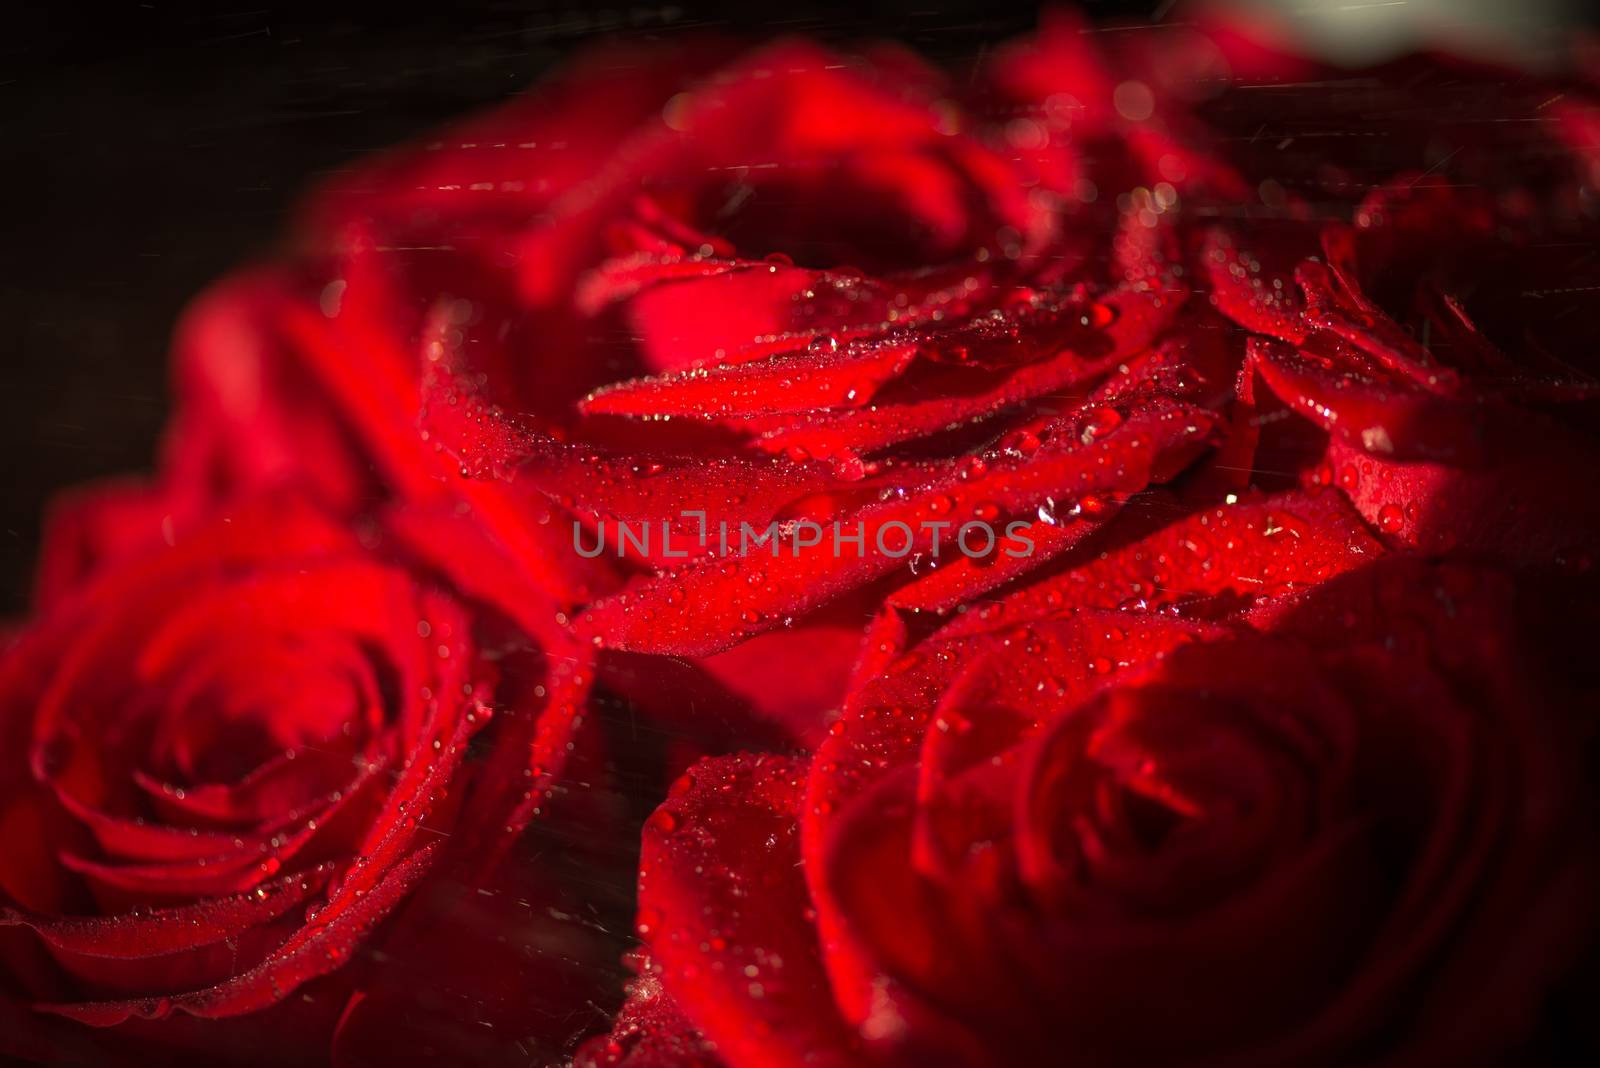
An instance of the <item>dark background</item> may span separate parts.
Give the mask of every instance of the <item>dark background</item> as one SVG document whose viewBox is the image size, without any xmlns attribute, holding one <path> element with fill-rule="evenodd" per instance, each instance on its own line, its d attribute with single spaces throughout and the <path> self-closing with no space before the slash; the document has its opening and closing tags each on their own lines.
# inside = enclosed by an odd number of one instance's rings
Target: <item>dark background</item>
<svg viewBox="0 0 1600 1068">
<path fill-rule="evenodd" d="M 365 155 L 514 93 L 582 44 L 610 33 L 665 38 L 710 28 L 752 33 L 803 32 L 830 38 L 893 36 L 944 62 L 969 63 L 990 43 L 1024 32 L 1037 22 L 1033 7 L 972 0 L 862 0 L 840 8 L 793 0 L 747 0 L 743 3 L 600 4 L 476 0 L 414 12 L 392 4 L 313 3 L 54 2 L 0 12 L 0 274 L 0 449 L 6 465 L 0 536 L 0 621 L 25 609 L 43 506 L 64 485 L 150 467 L 166 411 L 165 348 L 174 319 L 190 296 L 227 269 L 269 249 L 297 192 Z M 1150 21 L 1184 17 L 1182 1 L 1080 2 L 1093 15 Z M 1563 0 L 1522 0 L 1516 18 Z M 1455 0 L 1457 13 L 1490 0 Z"/>
</svg>

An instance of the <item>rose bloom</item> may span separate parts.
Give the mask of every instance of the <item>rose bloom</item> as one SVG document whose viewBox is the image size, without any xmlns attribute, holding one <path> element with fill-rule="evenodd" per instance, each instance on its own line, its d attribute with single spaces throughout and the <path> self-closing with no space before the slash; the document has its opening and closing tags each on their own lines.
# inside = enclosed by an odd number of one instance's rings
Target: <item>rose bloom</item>
<svg viewBox="0 0 1600 1068">
<path fill-rule="evenodd" d="M 428 1015 L 411 1002 L 416 971 L 426 970 L 431 998 L 472 990 L 472 1016 L 454 1025 L 486 1045 L 480 1019 L 512 1030 L 502 1038 L 557 1050 L 567 1037 L 548 1021 L 585 1007 L 574 976 L 549 963 L 506 955 L 550 936 L 523 908 L 462 916 L 462 902 L 503 892 L 548 908 L 571 907 L 545 867 L 528 872 L 511 843 L 528 822 L 558 800 L 561 773 L 580 720 L 581 663 L 544 653 L 511 621 L 452 589 L 409 560 L 382 526 L 350 530 L 289 497 L 255 501 L 187 529 L 173 544 L 108 566 L 57 599 L 9 643 L 0 665 L 0 823 L 7 849 L 0 863 L 3 1050 L 28 1059 L 145 1063 L 176 1061 L 393 1063 L 397 1012 Z M 465 979 L 475 971 L 521 993 L 511 1013 Z M 416 1050 L 462 1048 L 439 1009 Z M 571 931 L 563 936 L 575 961 L 600 953 Z"/>
<path fill-rule="evenodd" d="M 1261 448 L 1278 457 L 1313 455 L 1312 480 L 1340 485 L 1372 523 L 1399 544 L 1434 550 L 1463 548 L 1525 563 L 1553 563 L 1576 573 L 1592 568 L 1600 513 L 1592 496 L 1571 493 L 1572 473 L 1599 461 L 1590 413 L 1600 389 L 1591 330 L 1584 325 L 1583 294 L 1598 276 L 1594 253 L 1600 234 L 1592 217 L 1573 203 L 1532 203 L 1521 190 L 1499 196 L 1418 174 L 1378 187 L 1361 200 L 1350 223 L 1289 224 L 1282 233 L 1253 234 L 1224 226 L 1213 230 L 1206 259 L 1218 305 L 1250 330 L 1248 410 L 1295 411 L 1326 432 L 1325 446 L 1285 443 L 1267 430 Z"/>
<path fill-rule="evenodd" d="M 1550 618 L 1571 603 L 1517 595 L 1504 574 L 1398 556 L 1336 575 L 1312 590 L 1258 602 L 1248 615 L 1215 620 L 1103 609 L 1096 602 L 1171 566 L 1174 586 L 1209 585 L 1196 564 L 1156 563 L 1177 544 L 1160 538 L 1009 598 L 992 620 L 954 622 L 892 668 L 854 690 L 815 755 L 726 757 L 695 766 L 646 825 L 638 926 L 652 953 L 614 1035 L 585 1049 L 583 1065 L 686 1063 L 681 1051 L 722 1064 L 1535 1064 L 1595 1047 L 1570 973 L 1590 943 L 1598 878 L 1591 767 L 1593 680 L 1580 692 L 1567 687 L 1564 641 Z M 1184 532 L 1245 574 L 1297 563 L 1271 559 L 1271 513 L 1216 509 Z M 1320 557 L 1332 550 L 1314 535 L 1291 551 Z M 1281 500 L 1271 506 L 1283 523 L 1310 502 Z M 1558 632 L 1543 646 L 1517 638 L 1522 633 Z"/>
</svg>

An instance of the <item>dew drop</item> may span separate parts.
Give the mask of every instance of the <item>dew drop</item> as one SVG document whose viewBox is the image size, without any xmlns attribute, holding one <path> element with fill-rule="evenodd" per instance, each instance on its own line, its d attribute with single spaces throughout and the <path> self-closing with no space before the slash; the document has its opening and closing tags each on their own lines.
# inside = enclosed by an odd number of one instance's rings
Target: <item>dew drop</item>
<svg viewBox="0 0 1600 1068">
<path fill-rule="evenodd" d="M 1085 494 L 1075 503 L 1070 514 L 1094 517 L 1105 514 L 1110 509 L 1110 503 L 1105 497 L 1095 494 Z"/>
<path fill-rule="evenodd" d="M 1088 421 L 1082 433 L 1082 440 L 1086 445 L 1098 438 L 1102 438 L 1121 424 L 1123 417 L 1114 407 L 1100 407 L 1090 413 Z"/>
<path fill-rule="evenodd" d="M 1001 443 L 1001 447 L 1008 451 L 1025 456 L 1033 455 L 1041 446 L 1041 440 L 1037 434 L 1025 429 L 1021 429 L 1006 436 Z"/>
</svg>

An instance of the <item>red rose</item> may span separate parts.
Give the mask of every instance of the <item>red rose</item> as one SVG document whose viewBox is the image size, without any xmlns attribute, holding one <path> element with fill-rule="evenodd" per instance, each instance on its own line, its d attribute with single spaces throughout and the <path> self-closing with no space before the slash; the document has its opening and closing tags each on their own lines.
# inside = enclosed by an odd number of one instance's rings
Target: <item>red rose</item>
<svg viewBox="0 0 1600 1068">
<path fill-rule="evenodd" d="M 1368 519 L 1398 544 L 1584 570 L 1593 563 L 1600 512 L 1569 489 L 1596 460 L 1590 413 L 1598 379 L 1582 305 L 1592 284 L 1598 110 L 1591 80 L 1543 76 L 1439 54 L 1411 56 L 1356 71 L 1319 65 L 1227 31 L 1093 34 L 1060 17 L 1038 36 L 996 59 L 993 82 L 1002 99 L 1074 116 L 1071 136 L 1040 151 L 1057 171 L 1092 173 L 1111 163 L 1156 189 L 1165 181 L 1182 200 L 1195 267 L 1212 305 L 1260 337 L 1252 339 L 1228 448 L 1232 465 L 1270 487 L 1286 476 L 1343 487 Z"/>
<path fill-rule="evenodd" d="M 620 380 L 588 394 L 554 440 L 500 412 L 519 408 L 510 355 L 467 328 L 434 352 L 445 393 L 428 404 L 429 432 L 455 449 L 470 469 L 511 477 L 595 525 L 603 556 L 626 548 L 619 524 L 679 525 L 678 546 L 632 547 L 657 573 L 591 604 L 579 624 L 607 649 L 706 656 L 833 606 L 776 645 L 805 648 L 837 618 L 856 619 L 880 605 L 946 611 L 1073 547 L 1153 482 L 1173 478 L 1205 445 L 1238 359 L 1224 323 L 1200 309 L 1184 314 L 1182 270 L 1168 207 L 1149 200 L 1083 213 L 1075 228 L 1058 191 L 1003 154 L 1000 125 L 961 113 L 952 87 L 928 71 L 837 59 L 799 46 L 757 53 L 673 101 L 578 204 L 582 211 L 534 230 L 530 249 L 588 232 L 590 212 L 606 218 L 613 252 L 577 278 L 576 310 L 635 336 L 637 345 L 596 352 Z M 715 548 L 744 529 L 809 522 L 853 533 L 867 550 L 847 553 L 832 541 L 743 557 Z M 978 552 L 956 552 L 957 532 L 971 522 L 1005 533 Z M 697 539 L 692 514 L 712 533 Z"/>
<path fill-rule="evenodd" d="M 362 955 L 376 924 L 402 916 L 390 942 L 421 952 L 409 929 L 441 923 L 440 903 L 496 884 L 494 870 L 514 835 L 549 800 L 577 724 L 585 668 L 571 646 L 546 657 L 509 621 L 409 565 L 382 530 L 351 531 L 290 500 L 268 498 L 189 529 L 172 546 L 109 565 L 61 596 L 10 645 L 0 663 L 0 824 L 7 850 L 0 860 L 0 959 L 5 960 L 6 1051 L 26 1057 L 76 1050 L 93 1061 L 121 1052 L 161 1062 L 183 1050 L 231 1061 L 324 1059 L 337 1041 L 341 1063 L 367 1063 L 360 1040 L 372 1005 L 392 1006 L 390 973 L 365 966 L 324 981 Z M 440 957 L 437 984 L 454 969 L 492 967 L 481 949 L 471 959 Z M 116 1043 L 66 1021 L 117 1029 Z M 530 984 L 523 994 L 530 1009 L 551 995 Z M 194 1027 L 191 1018 L 233 1021 L 233 1027 Z M 524 877 L 518 896 L 549 896 Z M 458 955 L 473 936 L 457 931 Z"/>
<path fill-rule="evenodd" d="M 1206 261 L 1218 306 L 1240 323 L 1265 335 L 1251 341 L 1248 381 L 1253 408 L 1287 410 L 1310 420 L 1327 433 L 1322 441 L 1265 430 L 1260 440 L 1274 467 L 1305 466 L 1304 478 L 1341 486 L 1374 525 L 1401 544 L 1433 550 L 1460 548 L 1513 560 L 1587 570 L 1597 548 L 1600 513 L 1589 499 L 1571 495 L 1573 477 L 1600 459 L 1590 417 L 1599 385 L 1581 297 L 1592 277 L 1596 230 L 1574 205 L 1557 202 L 1537 209 L 1511 192 L 1500 197 L 1419 175 L 1373 191 L 1356 209 L 1352 223 L 1297 224 L 1278 234 L 1219 228 L 1211 233 Z"/>
<path fill-rule="evenodd" d="M 1589 942 L 1599 868 L 1582 748 L 1594 725 L 1577 717 L 1557 658 L 1517 637 L 1556 605 L 1517 596 L 1503 574 L 1397 558 L 1334 577 L 1309 593 L 1265 600 L 1249 616 L 1209 622 L 1177 615 L 1083 607 L 1042 615 L 1018 601 L 986 629 L 961 623 L 921 645 L 903 664 L 856 689 L 814 757 L 726 757 L 694 767 L 646 826 L 638 923 L 652 956 L 614 1038 L 589 1046 L 584 1064 L 649 1063 L 666 1046 L 714 1051 L 723 1064 L 1198 1064 L 1497 1063 L 1558 1053 L 1563 1009 L 1554 996 Z M 1250 571 L 1262 530 L 1222 509 L 1212 518 L 1213 544 L 1240 539 L 1245 555 L 1212 561 Z M 1108 591 L 1137 575 L 1126 562 L 1040 592 Z M 1201 572 L 1194 557 L 1173 578 L 1181 587 Z"/>
</svg>

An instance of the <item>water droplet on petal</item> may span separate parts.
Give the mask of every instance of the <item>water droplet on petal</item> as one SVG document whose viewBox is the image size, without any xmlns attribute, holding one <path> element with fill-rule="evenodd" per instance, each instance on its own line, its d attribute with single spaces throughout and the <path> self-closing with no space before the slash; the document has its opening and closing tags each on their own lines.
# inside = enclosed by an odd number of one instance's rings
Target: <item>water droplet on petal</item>
<svg viewBox="0 0 1600 1068">
<path fill-rule="evenodd" d="M 1001 441 L 1001 447 L 1008 451 L 1028 456 L 1036 452 L 1041 446 L 1041 440 L 1038 435 L 1023 428 L 1008 435 Z"/>
<path fill-rule="evenodd" d="M 1102 407 L 1092 411 L 1080 434 L 1080 440 L 1086 445 L 1105 436 L 1122 423 L 1122 415 L 1115 408 Z"/>
</svg>

